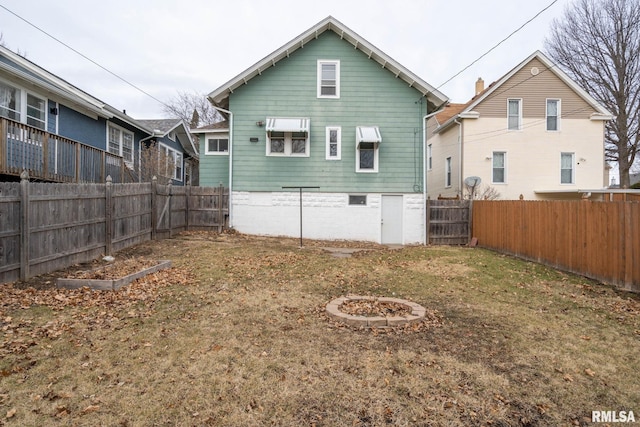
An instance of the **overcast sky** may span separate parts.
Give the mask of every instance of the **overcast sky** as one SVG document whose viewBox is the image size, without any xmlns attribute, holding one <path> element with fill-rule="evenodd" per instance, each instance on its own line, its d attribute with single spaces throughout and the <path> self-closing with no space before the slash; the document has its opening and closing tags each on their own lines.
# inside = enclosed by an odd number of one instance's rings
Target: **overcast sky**
<svg viewBox="0 0 640 427">
<path fill-rule="evenodd" d="M 138 119 L 159 118 L 163 116 L 161 103 L 132 87 L 10 13 L 5 8 L 58 39 L 120 77 L 162 101 L 168 100 L 180 92 L 195 92 L 207 94 L 328 16 L 332 16 L 456 102 L 464 102 L 471 98 L 475 82 L 479 76 L 488 84 L 500 77 L 536 50 L 544 50 L 544 39 L 552 19 L 561 17 L 571 0 L 558 0 L 546 11 L 474 65 L 447 84 L 440 86 L 554 1 L 550 0 L 515 1 L 511 0 L 357 0 L 294 1 L 290 0 L 251 1 L 247 0 L 218 1 L 194 0 L 61 0 L 45 2 L 41 0 L 0 0 L 0 31 L 6 46 L 90 94 Z"/>
</svg>

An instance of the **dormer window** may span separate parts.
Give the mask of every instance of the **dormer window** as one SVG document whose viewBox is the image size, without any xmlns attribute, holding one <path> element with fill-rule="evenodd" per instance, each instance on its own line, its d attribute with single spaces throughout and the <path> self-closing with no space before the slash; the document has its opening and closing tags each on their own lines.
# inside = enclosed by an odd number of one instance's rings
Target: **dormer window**
<svg viewBox="0 0 640 427">
<path fill-rule="evenodd" d="M 336 60 L 319 60 L 317 68 L 317 98 L 340 98 L 340 61 Z"/>
</svg>

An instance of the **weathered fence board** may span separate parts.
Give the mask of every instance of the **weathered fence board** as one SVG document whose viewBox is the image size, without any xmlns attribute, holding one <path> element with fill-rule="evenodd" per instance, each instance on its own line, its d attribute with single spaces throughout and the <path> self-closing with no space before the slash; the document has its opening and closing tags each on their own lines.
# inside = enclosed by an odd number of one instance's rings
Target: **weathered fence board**
<svg viewBox="0 0 640 427">
<path fill-rule="evenodd" d="M 470 212 L 470 202 L 467 200 L 433 200 L 429 199 L 427 202 L 427 222 L 428 244 L 441 245 L 464 245 L 469 242 Z"/>
<path fill-rule="evenodd" d="M 200 187 L 196 189 L 151 183 L 119 184 L 72 184 L 30 183 L 26 177 L 19 183 L 0 183 L 0 283 L 23 279 L 94 259 L 154 238 L 170 237 L 174 233 L 190 229 L 222 229 L 228 210 L 228 192 L 222 187 Z M 218 215 L 202 215 L 213 211 Z M 189 211 L 193 205 L 195 211 Z"/>
<path fill-rule="evenodd" d="M 595 201 L 475 201 L 473 205 L 473 234 L 480 246 L 517 256 L 625 288 L 640 293 L 640 215 L 640 202 L 632 201 L 599 202 Z"/>
</svg>

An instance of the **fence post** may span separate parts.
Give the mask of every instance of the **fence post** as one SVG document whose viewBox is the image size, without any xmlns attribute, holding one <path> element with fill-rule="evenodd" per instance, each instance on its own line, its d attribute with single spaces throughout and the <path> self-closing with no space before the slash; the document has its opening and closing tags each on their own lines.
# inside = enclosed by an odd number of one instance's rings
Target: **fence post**
<svg viewBox="0 0 640 427">
<path fill-rule="evenodd" d="M 167 216 L 169 232 L 169 238 L 172 238 L 172 188 L 172 184 L 170 180 L 167 186 L 168 192 L 168 205 Z"/>
<path fill-rule="evenodd" d="M 157 191 L 157 177 L 153 175 L 151 182 L 151 225 L 152 229 L 151 234 L 151 239 L 156 241 L 157 235 L 156 237 L 157 231 Z"/>
<path fill-rule="evenodd" d="M 80 178 L 81 164 L 80 166 L 81 158 L 81 147 L 79 143 L 75 143 L 75 183 L 80 183 Z"/>
<path fill-rule="evenodd" d="M 113 232 L 112 221 L 113 206 L 112 195 L 112 178 L 109 174 L 106 179 L 105 190 L 105 255 L 111 255 L 112 249 Z"/>
<path fill-rule="evenodd" d="M 428 245 L 430 244 L 430 201 L 431 201 L 430 197 L 431 196 L 427 197 L 426 206 L 426 211 L 425 218 L 426 216 L 425 233 L 425 244 Z"/>
<path fill-rule="evenodd" d="M 468 214 L 468 240 L 469 244 L 470 244 L 473 237 L 473 199 L 472 197 L 469 201 Z"/>
<path fill-rule="evenodd" d="M 225 223 L 224 216 L 224 187 L 221 183 L 218 188 L 219 189 L 218 196 L 218 233 L 221 233 L 224 228 Z"/>
<path fill-rule="evenodd" d="M 185 206 L 186 212 L 185 223 L 185 227 L 188 232 L 189 229 L 189 210 L 190 206 L 189 202 L 191 197 L 191 184 L 187 184 L 187 187 L 185 193 Z"/>
<path fill-rule="evenodd" d="M 20 263 L 20 279 L 24 281 L 29 278 L 29 260 L 30 238 L 29 209 L 29 176 L 27 171 L 24 169 L 20 176 L 21 178 L 20 188 L 21 196 L 21 228 L 20 226 L 21 236 Z"/>
</svg>

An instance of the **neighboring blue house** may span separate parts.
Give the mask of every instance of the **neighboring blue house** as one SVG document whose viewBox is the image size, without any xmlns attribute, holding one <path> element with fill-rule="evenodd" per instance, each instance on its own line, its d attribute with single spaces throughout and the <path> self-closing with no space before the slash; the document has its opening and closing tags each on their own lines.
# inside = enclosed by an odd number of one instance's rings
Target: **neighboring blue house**
<svg viewBox="0 0 640 427">
<path fill-rule="evenodd" d="M 104 182 L 109 174 L 115 182 L 134 182 L 140 180 L 140 143 L 155 137 L 154 128 L 144 124 L 81 90 L 30 61 L 0 45 L 0 141 L 0 180 L 16 180 L 25 169 L 33 179 L 55 182 Z M 192 143 L 189 147 L 188 138 L 184 144 L 168 145 L 182 154 L 189 149 L 188 157 L 197 157 Z M 180 178 L 176 183 L 182 183 L 185 177 Z"/>
<path fill-rule="evenodd" d="M 158 149 L 173 161 L 173 170 L 171 173 L 172 184 L 183 185 L 198 185 L 198 151 L 195 146 L 190 133 L 183 120 L 178 118 L 171 119 L 138 120 L 139 123 L 148 128 L 152 129 L 154 137 L 143 141 L 143 145 L 155 142 Z"/>
<path fill-rule="evenodd" d="M 300 232 L 300 203 L 298 187 L 320 187 L 316 189 L 303 189 L 303 235 L 308 238 L 362 240 L 393 244 L 424 243 L 425 237 L 424 116 L 435 111 L 448 100 L 444 95 L 333 17 L 328 17 L 209 94 L 210 101 L 227 118 L 228 128 L 198 131 L 205 136 L 200 139 L 200 185 L 216 186 L 223 182 L 230 187 L 230 225 L 241 232 L 266 235 L 298 236 Z"/>
</svg>

